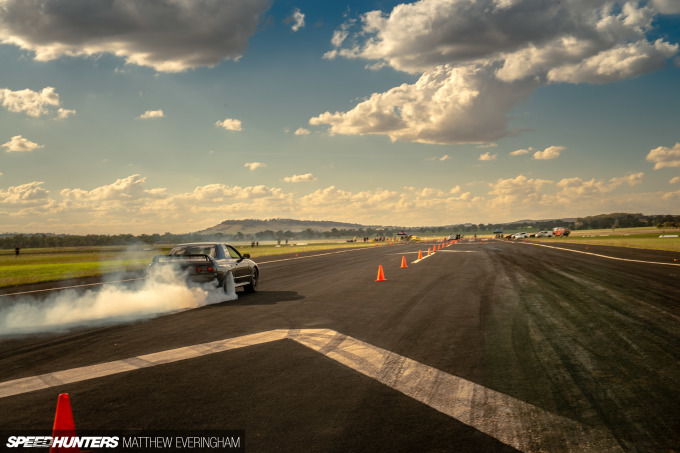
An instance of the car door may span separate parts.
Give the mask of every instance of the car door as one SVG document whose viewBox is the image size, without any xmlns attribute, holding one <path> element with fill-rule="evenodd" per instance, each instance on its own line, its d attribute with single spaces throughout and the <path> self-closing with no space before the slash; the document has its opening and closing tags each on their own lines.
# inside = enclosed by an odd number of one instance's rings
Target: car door
<svg viewBox="0 0 680 453">
<path fill-rule="evenodd" d="M 226 245 L 226 249 L 229 254 L 231 258 L 231 262 L 233 266 L 233 271 L 234 279 L 236 284 L 247 282 L 250 276 L 250 270 L 248 265 L 243 261 L 243 257 L 236 249 L 229 245 Z"/>
</svg>

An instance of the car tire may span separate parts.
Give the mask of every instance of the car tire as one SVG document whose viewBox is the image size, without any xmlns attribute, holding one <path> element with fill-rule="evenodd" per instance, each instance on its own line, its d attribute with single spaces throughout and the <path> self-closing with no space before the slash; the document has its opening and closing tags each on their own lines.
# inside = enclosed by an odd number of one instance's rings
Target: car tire
<svg viewBox="0 0 680 453">
<path fill-rule="evenodd" d="M 228 296 L 230 295 L 229 281 L 229 277 L 231 274 L 231 272 L 228 272 L 222 280 L 222 283 L 220 287 L 223 295 Z M 235 288 L 232 288 L 232 294 L 235 294 Z"/>
<path fill-rule="evenodd" d="M 248 284 L 244 286 L 244 291 L 248 293 L 253 293 L 256 291 L 259 277 L 259 273 L 257 268 L 253 268 L 251 272 L 250 280 Z"/>
</svg>

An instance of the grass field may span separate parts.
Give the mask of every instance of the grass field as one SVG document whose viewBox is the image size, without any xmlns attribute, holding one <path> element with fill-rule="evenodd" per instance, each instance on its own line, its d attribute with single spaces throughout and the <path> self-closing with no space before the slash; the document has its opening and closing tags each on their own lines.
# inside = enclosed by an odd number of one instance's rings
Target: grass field
<svg viewBox="0 0 680 453">
<path fill-rule="evenodd" d="M 161 245 L 153 248 L 107 247 L 38 248 L 32 249 L 21 249 L 19 257 L 15 257 L 15 250 L 0 250 L 0 287 L 62 280 L 72 278 L 91 277 L 143 269 L 147 266 L 155 255 L 167 253 L 172 245 Z M 254 247 L 246 246 L 236 247 L 242 253 L 249 253 L 255 261 L 258 257 L 294 253 L 300 253 L 351 247 L 364 247 L 373 246 L 377 244 L 360 242 L 354 243 L 320 243 L 304 245 L 294 245 L 277 247 L 273 245 Z M 389 243 L 378 243 L 382 245 Z"/>
<path fill-rule="evenodd" d="M 532 238 L 527 240 L 534 241 L 540 240 L 541 243 L 562 243 L 566 242 L 593 245 L 598 245 L 639 248 L 680 252 L 680 237 L 670 238 L 661 238 L 662 235 L 680 235 L 680 230 L 662 230 L 652 227 L 646 228 L 625 228 L 613 230 L 580 230 L 572 231 L 569 237 L 565 238 Z"/>
</svg>

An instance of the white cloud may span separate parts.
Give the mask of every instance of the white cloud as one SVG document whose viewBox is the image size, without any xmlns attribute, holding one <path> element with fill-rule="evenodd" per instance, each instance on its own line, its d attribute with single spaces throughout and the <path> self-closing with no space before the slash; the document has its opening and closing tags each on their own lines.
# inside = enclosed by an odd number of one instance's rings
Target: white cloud
<svg viewBox="0 0 680 453">
<path fill-rule="evenodd" d="M 48 199 L 49 195 L 49 191 L 41 187 L 45 183 L 41 182 L 32 182 L 22 185 L 9 187 L 7 190 L 0 189 L 0 205 L 23 205 L 36 203 Z"/>
<path fill-rule="evenodd" d="M 162 109 L 160 110 L 148 110 L 141 115 L 140 115 L 139 119 L 146 119 L 161 118 L 165 116 L 163 111 Z"/>
<path fill-rule="evenodd" d="M 0 189 L 0 231 L 44 232 L 47 224 L 51 231 L 81 234 L 92 233 L 154 233 L 195 231 L 213 226 L 225 220 L 225 211 L 232 218 L 270 218 L 279 217 L 347 221 L 373 225 L 393 225 L 396 217 L 401 225 L 439 225 L 469 221 L 476 223 L 517 220 L 523 218 L 556 218 L 568 215 L 592 215 L 604 212 L 672 212 L 680 198 L 680 192 L 630 193 L 626 188 L 639 184 L 643 177 L 642 172 L 606 179 L 564 178 L 558 182 L 522 175 L 479 185 L 481 192 L 463 191 L 460 185 L 449 187 L 407 187 L 397 190 L 378 189 L 354 191 L 332 186 L 301 194 L 263 185 L 249 186 L 232 186 L 216 183 L 203 185 L 186 192 L 173 192 L 166 188 L 149 186 L 145 176 L 136 174 L 93 188 L 63 188 L 53 197 L 40 181 Z"/>
<path fill-rule="evenodd" d="M 176 72 L 203 66 L 213 66 L 226 59 L 238 59 L 246 49 L 248 38 L 254 34 L 260 18 L 270 6 L 269 0 L 204 0 L 197 2 L 178 0 L 159 0 L 151 2 L 140 2 L 132 0 L 120 0 L 113 2 L 94 2 L 87 0 L 75 0 L 60 2 L 48 0 L 3 0 L 0 12 L 0 42 L 34 52 L 36 61 L 48 61 L 64 56 L 88 56 L 108 53 L 125 59 L 126 63 L 151 67 L 160 72 Z"/>
<path fill-rule="evenodd" d="M 560 154 L 565 148 L 564 146 L 551 146 L 542 151 L 538 151 L 533 154 L 533 159 L 540 160 L 549 160 L 558 158 Z"/>
<path fill-rule="evenodd" d="M 289 177 L 285 177 L 284 180 L 286 182 L 298 183 L 299 182 L 310 182 L 315 181 L 318 179 L 312 175 L 314 174 L 308 173 L 307 174 L 299 175 L 294 175 Z"/>
<path fill-rule="evenodd" d="M 294 33 L 298 31 L 305 26 L 305 14 L 304 14 L 297 8 L 294 9 L 291 19 L 293 23 L 292 27 L 291 25 L 291 29 Z"/>
<path fill-rule="evenodd" d="M 44 87 L 40 92 L 38 92 L 28 89 L 13 91 L 6 88 L 0 90 L 0 105 L 8 111 L 16 113 L 22 113 L 35 118 L 51 114 L 51 108 L 60 106 L 60 97 L 53 87 Z M 62 119 L 76 113 L 75 110 L 67 110 L 60 107 L 57 112 L 57 119 Z"/>
<path fill-rule="evenodd" d="M 425 72 L 415 84 L 403 84 L 384 93 L 375 93 L 348 112 L 326 112 L 309 120 L 312 125 L 329 125 L 330 134 L 350 134 L 355 135 L 378 134 L 386 135 L 393 141 L 399 140 L 426 143 L 453 144 L 458 143 L 479 143 L 493 141 L 508 134 L 506 111 L 527 97 L 534 88 L 534 82 L 522 82 L 512 87 L 496 79 L 490 66 L 483 67 L 471 65 L 455 67 L 444 65 Z"/>
<path fill-rule="evenodd" d="M 437 159 L 440 161 L 445 161 L 450 159 L 452 158 L 448 155 L 445 155 Z"/>
<path fill-rule="evenodd" d="M 311 132 L 307 129 L 300 127 L 302 128 L 298 128 L 294 133 L 296 135 L 309 135 Z"/>
<path fill-rule="evenodd" d="M 528 149 L 519 149 L 509 153 L 509 155 L 513 156 L 517 156 L 529 154 L 534 149 L 531 147 L 526 148 Z"/>
<path fill-rule="evenodd" d="M 59 193 L 66 199 L 76 201 L 103 202 L 105 201 L 118 200 L 128 201 L 136 199 L 163 196 L 166 190 L 145 190 L 144 185 L 146 178 L 136 174 L 126 178 L 118 179 L 114 183 L 107 185 L 98 187 L 89 191 L 80 189 L 64 189 Z"/>
<path fill-rule="evenodd" d="M 680 167 L 680 142 L 677 142 L 672 148 L 661 146 L 650 151 L 646 158 L 647 161 L 655 163 L 654 169 L 657 170 L 663 168 Z"/>
<path fill-rule="evenodd" d="M 257 170 L 255 169 L 266 167 L 266 165 L 265 163 L 257 162 L 252 162 L 250 163 L 246 163 L 244 166 L 248 168 L 252 171 Z"/>
<path fill-rule="evenodd" d="M 20 135 L 12 136 L 11 140 L 0 146 L 5 147 L 7 152 L 29 152 L 44 147 L 43 145 L 39 145 L 24 138 Z"/>
<path fill-rule="evenodd" d="M 627 78 L 640 74 L 663 68 L 668 60 L 677 54 L 679 46 L 676 44 L 672 45 L 659 39 L 654 44 L 644 41 L 622 45 L 601 52 L 575 64 L 559 66 L 550 70 L 547 75 L 548 80 L 552 82 L 585 83 L 605 83 Z"/>
<path fill-rule="evenodd" d="M 76 110 L 70 109 L 59 108 L 57 112 L 57 115 L 55 119 L 59 120 L 61 119 L 65 119 L 76 114 Z"/>
<path fill-rule="evenodd" d="M 675 184 L 680 183 L 680 176 L 672 178 L 669 182 L 669 184 Z"/>
<path fill-rule="evenodd" d="M 226 120 L 216 122 L 216 126 L 224 128 L 225 130 L 236 131 L 241 131 L 242 129 L 242 123 L 240 120 L 227 118 Z"/>
<path fill-rule="evenodd" d="M 554 184 L 552 181 L 539 179 L 528 178 L 524 175 L 520 175 L 514 178 L 504 179 L 500 179 L 495 183 L 489 186 L 493 188 L 488 194 L 495 196 L 491 201 L 491 206 L 505 206 L 509 207 L 518 202 L 523 203 L 528 203 L 540 201 L 544 187 Z"/>
<path fill-rule="evenodd" d="M 310 119 L 311 124 L 328 126 L 330 134 L 385 135 L 394 140 L 446 144 L 491 142 L 516 132 L 508 128 L 509 112 L 542 85 L 558 82 L 583 83 L 602 83 L 634 76 L 660 68 L 678 54 L 679 45 L 660 40 L 649 42 L 654 31 L 653 22 L 660 11 L 669 11 L 668 0 L 660 0 L 653 5 L 629 1 L 575 0 L 564 2 L 493 0 L 423 0 L 416 2 L 397 5 L 389 12 L 371 11 L 362 15 L 359 22 L 350 19 L 336 31 L 331 42 L 334 48 L 325 54 L 325 58 L 339 57 L 370 60 L 370 68 L 385 64 L 397 70 L 421 75 L 415 84 L 404 84 L 382 93 L 374 93 L 349 111 L 332 113 L 328 111 Z"/>
<path fill-rule="evenodd" d="M 492 161 L 497 159 L 497 154 L 491 154 L 490 152 L 486 152 L 486 153 L 481 154 L 478 159 L 480 161 Z"/>
<path fill-rule="evenodd" d="M 664 14 L 680 14 L 680 3 L 675 0 L 651 0 L 650 4 L 660 12 Z"/>
</svg>

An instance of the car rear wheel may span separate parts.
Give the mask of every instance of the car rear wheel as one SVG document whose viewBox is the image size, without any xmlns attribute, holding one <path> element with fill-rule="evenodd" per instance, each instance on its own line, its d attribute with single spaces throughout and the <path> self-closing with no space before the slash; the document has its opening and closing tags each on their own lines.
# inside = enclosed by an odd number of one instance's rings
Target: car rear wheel
<svg viewBox="0 0 680 453">
<path fill-rule="evenodd" d="M 229 296 L 227 295 L 233 294 L 235 293 L 235 289 L 233 279 L 231 272 L 228 272 L 223 279 L 221 287 L 223 294 Z"/>
<path fill-rule="evenodd" d="M 244 291 L 250 293 L 251 293 L 255 292 L 257 287 L 259 275 L 257 268 L 253 268 L 251 272 L 250 280 L 248 284 L 244 286 Z"/>
</svg>

